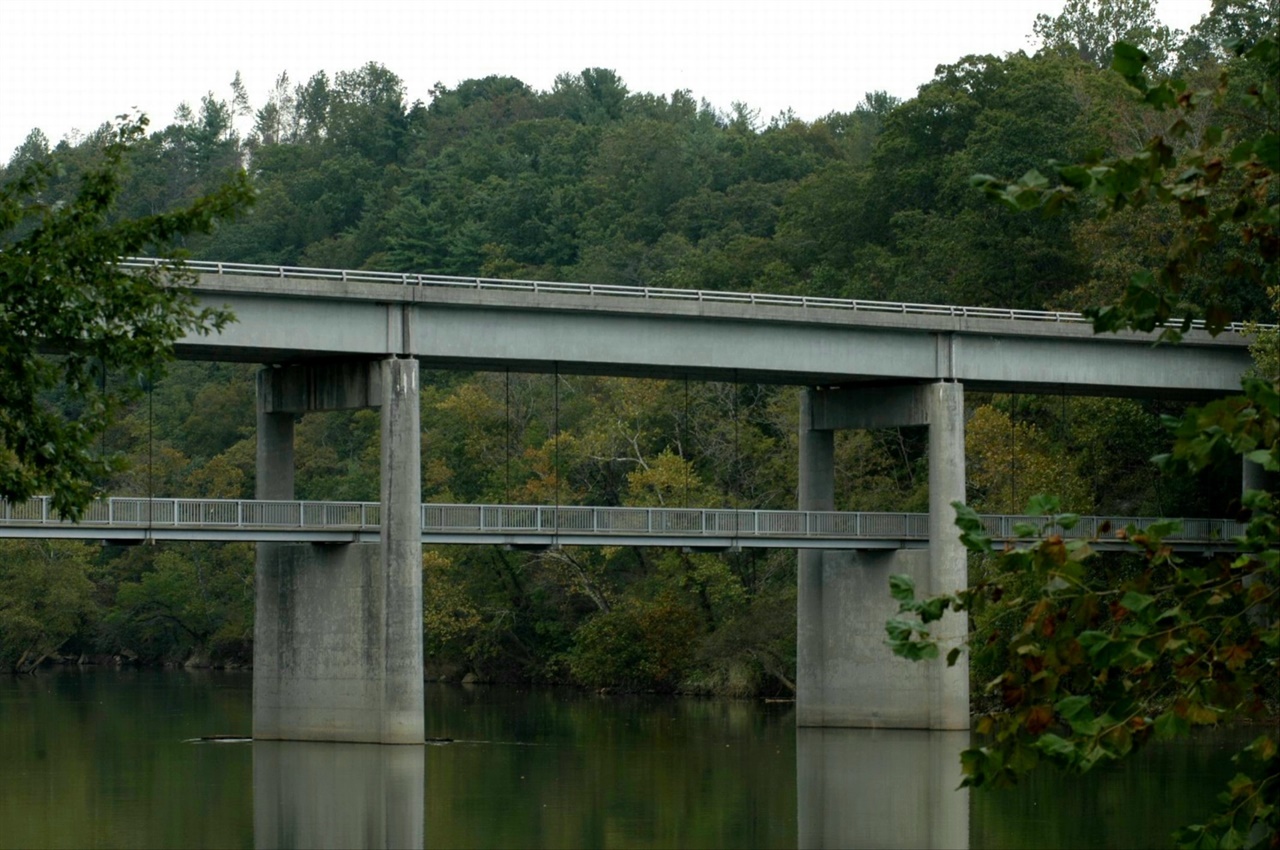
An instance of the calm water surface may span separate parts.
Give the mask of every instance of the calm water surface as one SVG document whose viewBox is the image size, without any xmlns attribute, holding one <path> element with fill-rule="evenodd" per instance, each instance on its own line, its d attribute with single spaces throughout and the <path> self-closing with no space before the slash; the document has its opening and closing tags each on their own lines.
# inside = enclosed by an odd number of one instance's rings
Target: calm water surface
<svg viewBox="0 0 1280 850">
<path fill-rule="evenodd" d="M 599 697 L 568 690 L 427 686 L 427 735 L 453 742 L 419 747 L 191 741 L 205 736 L 250 734 L 250 673 L 87 670 L 45 671 L 36 677 L 0 677 L 0 848 L 372 846 L 481 847 L 1161 847 L 1174 826 L 1203 816 L 1231 766 L 1228 757 L 1242 735 L 1221 735 L 1174 747 L 1151 748 L 1135 760 L 1081 779 L 1045 772 L 1012 792 L 957 793 L 957 753 L 968 737 L 952 733 L 796 729 L 790 705 L 695 699 Z"/>
</svg>

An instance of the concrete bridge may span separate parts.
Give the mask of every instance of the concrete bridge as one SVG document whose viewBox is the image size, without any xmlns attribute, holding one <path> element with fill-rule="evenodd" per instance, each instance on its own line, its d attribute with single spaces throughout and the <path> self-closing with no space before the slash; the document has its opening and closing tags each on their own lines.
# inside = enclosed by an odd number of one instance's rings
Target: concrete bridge
<svg viewBox="0 0 1280 850">
<path fill-rule="evenodd" d="M 253 735 L 258 738 L 419 743 L 423 741 L 419 363 L 429 368 L 499 370 L 774 383 L 800 386 L 799 511 L 830 514 L 834 507 L 834 431 L 845 428 L 927 426 L 930 503 L 924 548 L 799 548 L 797 716 L 799 725 L 967 729 L 969 699 L 967 666 L 909 665 L 889 655 L 881 626 L 894 609 L 886 591 L 889 574 L 909 573 L 923 593 L 951 592 L 967 584 L 967 555 L 952 527 L 951 501 L 964 501 L 964 390 L 1203 399 L 1234 392 L 1250 362 L 1246 340 L 1234 331 L 1215 338 L 1193 329 L 1179 346 L 1157 346 L 1141 333 L 1098 337 L 1076 314 L 678 290 L 192 262 L 203 304 L 231 307 L 238 320 L 218 336 L 192 336 L 178 344 L 180 357 L 267 363 L 258 378 L 257 501 L 292 501 L 294 418 L 309 411 L 378 407 L 383 421 L 378 545 L 317 546 L 309 543 L 261 542 L 257 551 Z M 951 617 L 935 629 L 945 648 L 964 639 L 964 620 Z"/>
<path fill-rule="evenodd" d="M 926 547 L 929 537 L 928 514 L 883 512 L 839 512 L 680 508 L 453 504 L 424 503 L 421 507 L 421 538 L 424 545 L 495 545 L 532 550 L 574 546 L 649 546 L 720 552 L 754 548 L 846 550 L 888 550 Z M 93 501 L 77 523 L 62 520 L 52 509 L 52 498 L 40 497 L 21 503 L 0 502 L 0 537 L 83 539 L 130 545 L 152 541 L 274 542 L 331 544 L 380 542 L 380 502 L 269 501 L 185 498 L 112 497 Z M 1043 517 L 1024 515 L 982 515 L 982 520 L 993 542 L 1015 545 L 1030 542 L 1020 528 L 1033 527 L 1040 536 L 1084 541 L 1101 551 L 1132 551 L 1128 538 L 1162 520 L 1154 517 L 1083 516 L 1068 530 Z M 1173 550 L 1207 553 L 1236 550 L 1234 539 L 1245 534 L 1245 524 L 1230 519 L 1183 519 L 1178 531 L 1161 538 Z"/>
</svg>

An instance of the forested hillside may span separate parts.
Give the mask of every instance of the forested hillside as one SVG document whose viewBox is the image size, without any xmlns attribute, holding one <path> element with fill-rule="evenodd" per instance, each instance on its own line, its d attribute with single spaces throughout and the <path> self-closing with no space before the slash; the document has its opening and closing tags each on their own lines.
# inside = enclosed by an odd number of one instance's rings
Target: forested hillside
<svg viewBox="0 0 1280 850">
<path fill-rule="evenodd" d="M 149 215 L 194 198 L 244 167 L 258 199 L 242 218 L 186 245 L 192 257 L 227 261 L 1034 308 L 1081 308 L 1116 296 L 1136 269 L 1157 266 L 1182 225 L 1151 206 L 1101 222 L 1085 207 L 1048 218 L 1010 212 L 970 187 L 974 173 L 1016 177 L 1035 166 L 1139 149 L 1159 124 L 1076 24 L 1045 19 L 1037 28 L 1046 45 L 1037 55 L 967 56 L 946 65 L 908 102 L 868 92 L 856 108 L 806 123 L 786 114 L 765 120 L 745 104 L 721 112 L 682 90 L 668 95 L 633 92 L 609 69 L 563 74 L 548 92 L 501 75 L 433 89 L 429 103 L 406 103 L 400 78 L 379 63 L 299 82 L 282 73 L 266 103 L 250 104 L 238 79 L 226 96 L 210 93 L 135 146 L 121 216 Z M 462 547 L 428 551 L 424 559 L 426 652 L 431 675 L 734 694 L 789 694 L 795 666 L 795 553 L 688 554 L 666 549 L 567 549 L 536 554 Z M 795 507 L 797 398 L 794 388 L 581 377 L 426 372 L 422 392 L 424 500 L 452 502 Z M 253 554 L 250 545 L 174 544 L 120 549 L 69 542 L 0 541 L 0 668 L 27 668 L 48 656 L 120 657 L 146 663 L 245 664 L 252 654 Z M 1146 461 L 1164 447 L 1166 402 L 968 394 L 968 500 L 979 511 L 1014 511 L 1034 493 L 1053 489 L 1079 512 L 1230 516 L 1239 487 L 1238 469 L 1207 482 L 1159 475 Z M 100 451 L 126 456 L 131 468 L 102 486 L 118 495 L 251 497 L 254 489 L 254 366 L 178 362 L 103 439 Z M 378 499 L 378 412 L 310 414 L 297 426 L 297 496 L 306 499 Z M 924 434 L 913 428 L 837 436 L 839 509 L 925 510 Z M 1165 47 L 1165 68 L 1211 86 L 1228 55 L 1215 47 L 1227 36 L 1253 37 L 1275 27 L 1274 3 L 1243 0 L 1219 5 L 1185 38 L 1148 27 L 1144 36 Z M 34 130 L 0 178 L 32 159 L 53 157 L 63 165 L 47 194 L 67 194 L 102 142 L 95 136 L 54 144 Z M 1244 285 L 1232 291 L 1234 318 L 1267 318 L 1266 293 Z M 1189 280 L 1184 295 L 1193 304 L 1205 281 Z M 1212 273 L 1231 269 L 1230 245 Z"/>
</svg>

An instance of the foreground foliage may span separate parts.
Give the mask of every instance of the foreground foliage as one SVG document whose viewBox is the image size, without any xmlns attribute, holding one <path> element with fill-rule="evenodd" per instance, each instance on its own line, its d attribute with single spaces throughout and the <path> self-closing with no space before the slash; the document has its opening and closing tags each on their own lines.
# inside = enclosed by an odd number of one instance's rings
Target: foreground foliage
<svg viewBox="0 0 1280 850">
<path fill-rule="evenodd" d="M 128 401 L 142 394 L 142 380 L 154 380 L 178 339 L 190 332 L 206 333 L 221 328 L 231 317 L 224 311 L 198 307 L 193 297 L 177 285 L 184 280 L 172 265 L 131 272 L 120 268 L 120 258 L 148 252 L 159 253 L 186 234 L 205 232 L 247 203 L 252 194 L 243 174 L 183 208 L 127 219 L 115 218 L 127 155 L 143 136 L 146 121 L 125 121 L 110 132 L 95 159 L 87 165 L 70 197 L 55 204 L 45 197 L 51 177 L 61 176 L 59 162 L 42 156 L 27 161 L 0 182 L 0 405 L 0 499 L 21 500 L 40 493 L 52 494 L 54 509 L 68 517 L 77 517 L 106 475 L 117 466 L 111 457 L 95 450 L 95 444 Z M 118 370 L 131 380 L 106 387 L 106 369 Z"/>
<path fill-rule="evenodd" d="M 1080 772 L 1126 755 L 1146 742 L 1184 735 L 1194 727 L 1251 719 L 1274 722 L 1280 678 L 1280 530 L 1275 493 L 1251 488 L 1239 503 L 1248 524 L 1236 557 L 1199 563 L 1178 557 L 1161 541 L 1176 522 L 1125 531 L 1141 561 L 1122 581 L 1105 568 L 1087 542 L 1062 538 L 1078 519 L 1050 496 L 1033 498 L 1029 512 L 1045 520 L 1021 530 L 1032 542 L 997 553 L 972 508 L 956 502 L 957 522 L 967 548 L 982 560 L 981 580 L 958 593 L 917 600 L 911 580 L 896 576 L 891 587 L 903 616 L 887 624 L 893 651 L 916 660 L 939 655 L 927 626 L 951 610 L 987 627 L 971 634 L 969 648 L 973 669 L 997 672 L 982 688 L 994 708 L 974 725 L 983 743 L 962 753 L 965 786 L 1009 784 L 1045 760 Z M 1138 272 L 1116 304 L 1091 311 L 1096 331 L 1162 329 L 1174 341 L 1199 313 L 1187 296 L 1188 282 L 1205 273 L 1210 283 L 1198 292 L 1209 330 L 1220 331 L 1229 318 L 1230 290 L 1248 285 L 1276 293 L 1280 246 L 1280 127 L 1276 82 L 1280 77 L 1280 43 L 1274 30 L 1251 46 L 1237 43 L 1238 60 L 1223 72 L 1215 89 L 1195 92 L 1176 79 L 1151 86 L 1142 72 L 1146 54 L 1124 43 L 1116 44 L 1114 65 L 1151 107 L 1174 112 L 1174 121 L 1139 153 L 1058 168 L 1059 186 L 1034 170 L 1012 185 L 982 176 L 974 181 L 1013 208 L 1053 210 L 1084 197 L 1100 200 L 1104 217 L 1145 204 L 1169 204 L 1180 214 L 1165 260 L 1154 272 Z M 1196 474 L 1248 460 L 1274 475 L 1280 471 L 1280 400 L 1274 368 L 1265 355 L 1259 359 L 1262 376 L 1245 379 L 1241 395 L 1192 408 L 1182 417 L 1166 417 L 1174 441 L 1170 452 L 1155 458 L 1162 471 L 1180 469 Z M 1218 798 L 1220 810 L 1210 822 L 1181 829 L 1176 838 L 1185 847 L 1275 847 L 1280 841 L 1280 757 L 1274 725 L 1235 756 L 1238 772 Z M 1180 145 L 1203 110 L 1230 104 L 1230 124 L 1203 124 L 1192 144 Z"/>
</svg>

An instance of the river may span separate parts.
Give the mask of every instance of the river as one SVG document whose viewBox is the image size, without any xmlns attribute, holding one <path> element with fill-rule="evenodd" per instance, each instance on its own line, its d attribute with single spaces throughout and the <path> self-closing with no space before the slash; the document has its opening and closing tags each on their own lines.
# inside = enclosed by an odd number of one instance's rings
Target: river
<svg viewBox="0 0 1280 850">
<path fill-rule="evenodd" d="M 427 736 L 450 741 L 412 747 L 197 740 L 214 736 L 248 736 L 251 726 L 251 673 L 86 668 L 46 670 L 31 677 L 0 677 L 0 848 L 93 847 L 271 847 L 348 846 L 657 848 L 664 847 L 1168 847 L 1173 827 L 1206 815 L 1220 783 L 1230 774 L 1229 754 L 1243 738 L 1238 730 L 1150 748 L 1123 765 L 1109 765 L 1082 779 L 1045 771 L 1016 789 L 997 792 L 956 792 L 958 754 L 966 734 L 860 730 L 796 730 L 791 704 L 682 698 L 602 696 L 563 689 L 427 685 Z"/>
</svg>

